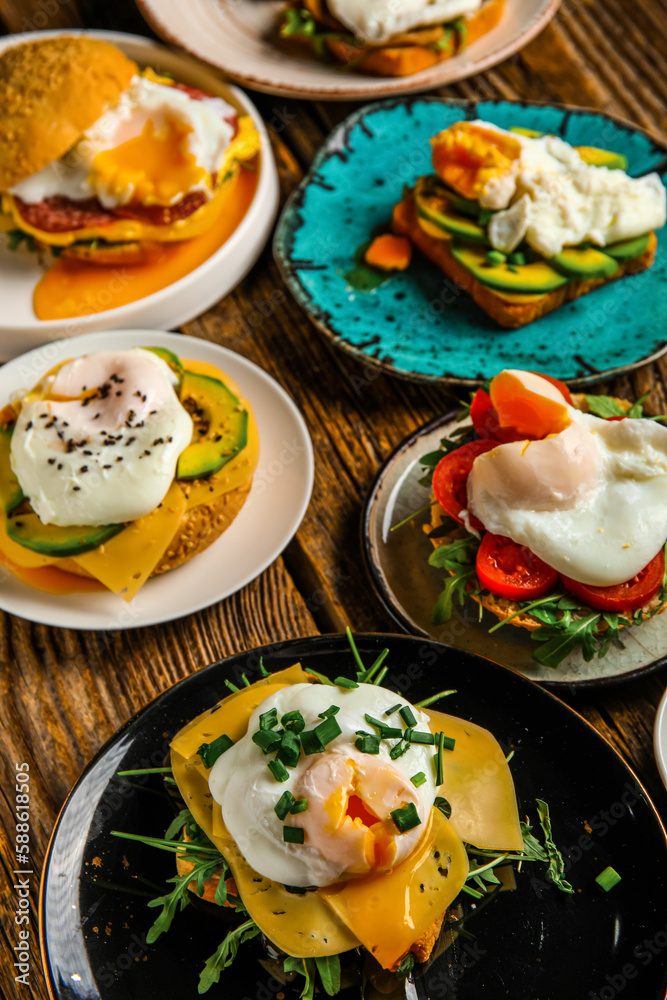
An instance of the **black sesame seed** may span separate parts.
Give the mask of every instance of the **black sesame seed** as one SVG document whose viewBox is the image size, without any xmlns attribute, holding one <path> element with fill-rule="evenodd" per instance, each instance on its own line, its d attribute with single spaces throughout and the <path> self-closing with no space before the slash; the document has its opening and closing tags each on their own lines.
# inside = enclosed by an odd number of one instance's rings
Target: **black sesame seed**
<svg viewBox="0 0 667 1000">
<path fill-rule="evenodd" d="M 73 487 L 73 491 L 79 491 L 81 487 L 75 486 Z"/>
<path fill-rule="evenodd" d="M 104 466 L 103 464 L 103 469 L 108 469 L 112 467 L 110 464 L 105 464 Z"/>
<path fill-rule="evenodd" d="M 79 471 L 82 473 L 86 473 L 88 471 L 88 467 L 89 466 L 85 465 L 81 467 Z"/>
<path fill-rule="evenodd" d="M 58 470 L 62 470 L 63 466 L 62 462 L 61 464 L 60 462 L 57 467 Z"/>
<path fill-rule="evenodd" d="M 55 464 L 56 459 L 54 458 L 49 458 L 48 460 L 48 464 L 52 465 Z"/>
<path fill-rule="evenodd" d="M 26 426 L 27 431 L 28 430 L 31 429 L 33 425 L 32 421 L 29 421 Z"/>
<path fill-rule="evenodd" d="M 125 446 L 128 446 L 133 443 L 136 439 L 135 437 L 130 437 L 126 442 Z"/>
<path fill-rule="evenodd" d="M 148 455 L 148 457 L 151 453 L 147 448 L 144 452 L 144 455 Z"/>
<path fill-rule="evenodd" d="M 83 454 L 87 456 L 92 456 L 93 452 L 89 450 L 85 450 L 84 449 Z"/>
<path fill-rule="evenodd" d="M 122 462 L 123 460 L 122 456 L 117 456 L 116 458 L 116 462 Z"/>
</svg>

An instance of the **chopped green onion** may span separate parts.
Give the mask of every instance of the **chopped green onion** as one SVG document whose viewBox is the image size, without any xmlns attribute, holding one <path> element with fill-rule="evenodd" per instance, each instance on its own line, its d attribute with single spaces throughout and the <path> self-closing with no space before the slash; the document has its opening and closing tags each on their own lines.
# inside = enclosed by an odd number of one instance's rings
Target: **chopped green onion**
<svg viewBox="0 0 667 1000">
<path fill-rule="evenodd" d="M 411 781 L 415 787 L 419 787 L 427 782 L 427 778 L 424 772 L 420 771 L 411 777 Z"/>
<path fill-rule="evenodd" d="M 427 733 L 416 731 L 411 728 L 407 728 L 404 733 L 404 738 L 409 742 L 424 745 L 435 745 L 436 741 L 435 735 L 432 733 Z"/>
<path fill-rule="evenodd" d="M 410 748 L 410 743 L 406 741 L 400 740 L 390 751 L 390 757 L 392 760 L 396 760 L 407 752 Z"/>
<path fill-rule="evenodd" d="M 436 785 L 439 786 L 444 782 L 444 765 L 443 758 L 444 742 L 445 736 L 441 731 L 438 735 L 437 751 L 434 757 L 436 768 Z"/>
<path fill-rule="evenodd" d="M 331 705 L 328 709 L 321 713 L 319 713 L 319 718 L 325 719 L 331 716 L 335 716 L 340 711 L 340 707 L 335 705 Z"/>
<path fill-rule="evenodd" d="M 449 690 L 444 690 L 419 702 L 415 703 L 417 708 L 425 708 L 435 703 L 443 698 L 457 693 L 457 689 L 447 689 Z"/>
<path fill-rule="evenodd" d="M 315 677 L 323 684 L 329 686 L 334 686 L 333 682 L 325 675 L 309 667 L 304 667 L 305 672 Z"/>
<path fill-rule="evenodd" d="M 300 757 L 301 745 L 297 734 L 288 731 L 284 733 L 280 741 L 280 748 L 277 754 L 277 759 L 288 767 L 295 767 Z"/>
<path fill-rule="evenodd" d="M 397 969 L 395 974 L 398 979 L 406 979 L 413 969 L 415 964 L 415 959 L 414 954 L 408 952 L 401 961 Z"/>
<path fill-rule="evenodd" d="M 287 826 L 283 826 L 283 840 L 288 843 L 303 844 L 304 842 L 304 831 L 301 827 Z"/>
<path fill-rule="evenodd" d="M 247 677 L 245 673 L 241 673 L 243 674 L 241 675 L 244 685 L 244 686 L 248 687 L 250 686 L 250 682 Z"/>
<path fill-rule="evenodd" d="M 368 754 L 378 755 L 380 751 L 380 745 L 381 741 L 379 736 L 365 734 L 359 737 L 355 742 L 355 746 L 360 752 Z"/>
<path fill-rule="evenodd" d="M 278 726 L 277 708 L 273 708 L 268 711 L 260 715 L 259 723 L 260 725 L 260 730 L 271 730 Z"/>
<path fill-rule="evenodd" d="M 339 736 L 342 732 L 341 728 L 333 715 L 324 719 L 314 730 L 323 746 L 325 746 Z"/>
<path fill-rule="evenodd" d="M 296 814 L 304 812 L 308 809 L 308 800 L 305 798 L 300 798 L 302 799 L 295 800 L 289 810 L 290 814 Z"/>
<path fill-rule="evenodd" d="M 274 811 L 278 818 L 282 821 L 284 820 L 295 802 L 294 797 L 290 791 L 286 790 L 282 795 L 274 807 Z"/>
<path fill-rule="evenodd" d="M 264 666 L 263 660 L 263 656 L 260 656 L 259 665 L 260 673 L 262 677 L 267 677 L 271 676 Z"/>
<path fill-rule="evenodd" d="M 595 880 L 598 885 L 606 892 L 610 891 L 611 889 L 621 881 L 621 876 L 617 873 L 613 867 L 609 866 L 597 876 Z"/>
<path fill-rule="evenodd" d="M 392 819 L 401 833 L 404 833 L 421 824 L 421 822 L 414 803 L 410 803 L 391 812 Z"/>
<path fill-rule="evenodd" d="M 399 713 L 404 722 L 407 727 L 414 727 L 417 725 L 417 721 L 409 705 L 405 705 L 400 709 Z"/>
<path fill-rule="evenodd" d="M 341 676 L 334 679 L 334 684 L 337 686 L 348 689 L 355 689 L 359 687 L 359 684 L 355 681 L 350 679 L 343 676 Z"/>
<path fill-rule="evenodd" d="M 389 668 L 386 666 L 382 668 L 382 669 L 372 682 L 375 686 L 381 686 L 382 683 L 387 673 Z"/>
<path fill-rule="evenodd" d="M 385 717 L 386 716 L 390 716 L 396 712 L 397 710 L 401 708 L 401 704 L 400 702 L 393 706 L 389 709 L 384 712 Z"/>
<path fill-rule="evenodd" d="M 434 803 L 434 807 L 440 810 L 446 818 L 450 818 L 451 814 L 451 807 L 448 801 L 444 797 L 440 796 L 436 796 Z"/>
<path fill-rule="evenodd" d="M 261 748 L 264 753 L 267 754 L 277 749 L 281 742 L 281 737 L 279 733 L 268 730 L 260 730 L 251 735 L 252 741 Z"/>
<path fill-rule="evenodd" d="M 324 750 L 324 746 L 319 738 L 316 730 L 308 730 L 299 734 L 301 745 L 305 754 L 308 755 L 325 751 Z"/>
<path fill-rule="evenodd" d="M 204 743 L 198 748 L 197 753 L 206 768 L 210 768 L 220 756 L 234 745 L 233 741 L 226 735 L 224 734 L 210 743 Z"/>
<path fill-rule="evenodd" d="M 287 730 L 297 734 L 303 731 L 305 727 L 305 721 L 301 712 L 297 710 L 284 714 L 281 719 L 281 725 Z"/>
<path fill-rule="evenodd" d="M 468 894 L 472 896 L 476 899 L 480 899 L 484 897 L 484 893 L 466 884 L 462 885 L 462 891 L 464 891 Z"/>
<path fill-rule="evenodd" d="M 224 682 L 228 689 L 234 693 L 237 693 L 240 689 L 228 679 L 224 679 L 226 680 Z"/>
<path fill-rule="evenodd" d="M 289 777 L 289 773 L 283 763 L 276 759 L 268 762 L 268 766 L 272 773 L 276 781 L 281 782 L 287 781 Z"/>
</svg>

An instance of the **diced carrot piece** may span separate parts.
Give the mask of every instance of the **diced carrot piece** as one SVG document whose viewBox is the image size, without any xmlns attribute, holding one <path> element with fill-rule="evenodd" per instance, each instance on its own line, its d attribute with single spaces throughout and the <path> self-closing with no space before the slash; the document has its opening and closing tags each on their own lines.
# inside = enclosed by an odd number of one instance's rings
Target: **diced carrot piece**
<svg viewBox="0 0 667 1000">
<path fill-rule="evenodd" d="M 386 271 L 405 270 L 411 262 L 412 246 L 409 240 L 402 236 L 396 236 L 392 234 L 384 234 L 375 238 L 365 252 L 365 261 L 370 265 Z"/>
</svg>

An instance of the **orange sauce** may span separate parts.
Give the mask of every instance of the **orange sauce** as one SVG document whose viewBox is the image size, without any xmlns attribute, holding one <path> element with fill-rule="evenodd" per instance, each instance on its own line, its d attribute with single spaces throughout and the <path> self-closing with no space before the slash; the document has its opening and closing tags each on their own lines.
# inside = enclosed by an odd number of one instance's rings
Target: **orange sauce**
<svg viewBox="0 0 667 1000">
<path fill-rule="evenodd" d="M 229 182 L 226 197 L 221 200 L 220 214 L 211 228 L 204 233 L 187 241 L 164 244 L 157 259 L 143 264 L 100 266 L 64 258 L 57 260 L 36 285 L 33 295 L 33 307 L 38 318 L 44 320 L 74 318 L 101 312 L 134 302 L 169 286 L 201 265 L 229 239 L 245 215 L 253 199 L 258 181 L 258 170 L 243 169 Z M 258 159 L 249 162 L 258 168 Z"/>
<path fill-rule="evenodd" d="M 59 595 L 80 592 L 105 591 L 106 587 L 96 579 L 80 576 L 48 565 L 43 567 L 35 568 L 20 567 L 13 563 L 0 549 L 0 564 L 4 565 L 19 580 L 32 588 L 48 593 Z"/>
</svg>

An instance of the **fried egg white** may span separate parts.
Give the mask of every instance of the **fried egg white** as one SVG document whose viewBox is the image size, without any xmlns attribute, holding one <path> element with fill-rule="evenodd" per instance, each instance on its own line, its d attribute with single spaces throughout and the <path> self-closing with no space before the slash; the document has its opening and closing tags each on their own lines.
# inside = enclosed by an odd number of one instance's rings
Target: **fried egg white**
<svg viewBox="0 0 667 1000">
<path fill-rule="evenodd" d="M 76 201 L 96 197 L 105 208 L 114 208 L 134 200 L 144 205 L 173 205 L 193 190 L 211 193 L 210 175 L 216 171 L 233 136 L 233 126 L 225 119 L 233 116 L 236 110 L 220 98 L 214 97 L 195 100 L 185 92 L 142 76 L 135 76 L 115 107 L 105 112 L 64 156 L 11 188 L 10 192 L 28 203 L 37 203 L 48 197 L 63 196 Z"/>
<path fill-rule="evenodd" d="M 335 0 L 328 0 L 328 8 L 337 19 L 352 31 L 356 38 L 369 43 L 380 43 L 386 41 L 394 35 L 408 31 L 418 26 L 446 23 L 458 17 L 479 10 L 483 0 L 417 0 Z"/>
<path fill-rule="evenodd" d="M 384 712 L 400 701 L 394 692 L 365 683 L 352 690 L 323 685 L 297 684 L 269 696 L 252 714 L 246 735 L 217 760 L 209 775 L 209 789 L 221 808 L 223 820 L 248 864 L 263 876 L 293 886 L 327 886 L 341 879 L 389 869 L 411 853 L 424 833 L 435 795 L 434 746 L 412 744 L 404 755 L 392 761 L 388 753 L 397 740 L 382 740 L 378 756 L 356 750 L 357 731 L 376 732 L 364 718 L 366 713 L 391 725 L 402 726 L 399 716 L 384 717 Z M 266 763 L 275 755 L 266 756 L 251 738 L 258 729 L 260 715 L 275 707 L 279 721 L 285 713 L 300 710 L 309 730 L 322 721 L 321 715 L 333 704 L 340 707 L 335 717 L 342 731 L 321 753 L 301 756 L 285 782 L 277 782 Z M 308 802 L 307 810 L 280 821 L 273 808 L 286 790 Z M 415 804 L 421 824 L 400 834 L 389 813 L 407 803 Z M 301 827 L 304 832 L 304 844 L 286 843 L 283 838 L 283 824 Z M 419 732 L 429 732 L 427 715 L 412 707 Z M 418 788 L 409 779 L 421 770 L 427 781 Z"/>
<path fill-rule="evenodd" d="M 90 526 L 123 523 L 146 515 L 159 506 L 174 478 L 178 457 L 192 439 L 192 420 L 173 390 L 177 380 L 166 363 L 150 351 L 135 349 L 92 353 L 65 363 L 55 374 L 46 378 L 38 391 L 25 394 L 11 440 L 10 463 L 39 520 L 46 524 Z"/>
<path fill-rule="evenodd" d="M 594 586 L 609 586 L 623 583 L 638 574 L 662 548 L 667 537 L 667 428 L 656 422 L 630 418 L 612 422 L 569 406 L 554 386 L 531 373 L 511 371 L 531 391 L 562 403 L 571 422 L 565 429 L 542 440 L 506 443 L 477 457 L 468 480 L 468 505 L 487 530 L 525 545 L 555 570 L 577 581 Z"/>
</svg>

